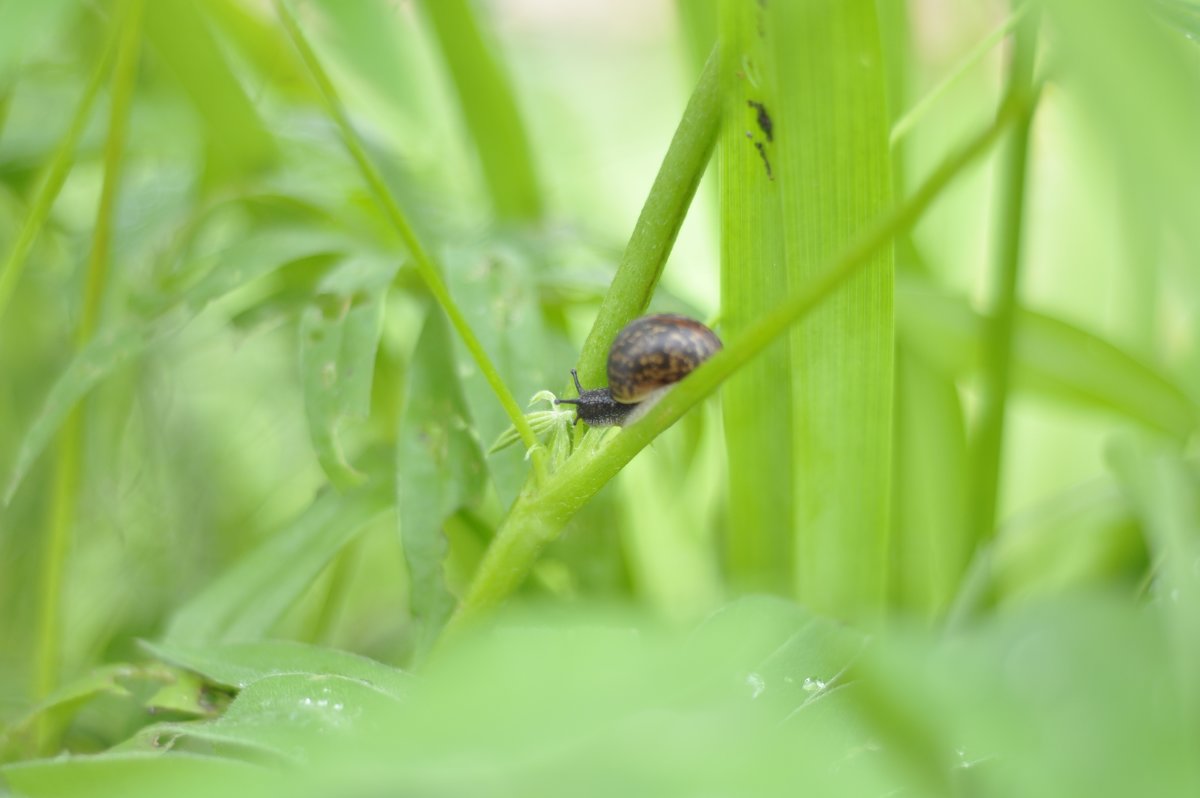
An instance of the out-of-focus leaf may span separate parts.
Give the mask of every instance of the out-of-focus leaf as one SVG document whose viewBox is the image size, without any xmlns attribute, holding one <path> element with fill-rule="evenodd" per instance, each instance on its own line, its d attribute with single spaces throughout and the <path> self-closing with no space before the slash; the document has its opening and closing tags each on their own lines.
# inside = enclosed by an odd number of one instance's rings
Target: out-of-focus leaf
<svg viewBox="0 0 1200 798">
<path fill-rule="evenodd" d="M 275 789 L 265 792 L 269 785 L 279 780 L 260 768 L 223 758 L 185 754 L 120 753 L 43 760 L 0 767 L 0 777 L 18 794 L 27 798 L 52 798 L 64 796 L 89 796 L 93 798 L 160 798 L 166 794 L 176 798 L 211 798 L 215 795 L 252 795 L 261 797 L 278 794 Z"/>
<path fill-rule="evenodd" d="M 860 717 L 887 758 L 915 777 L 914 794 L 1060 796 L 1191 795 L 1200 790 L 1200 765 L 1193 753 L 1200 744 L 1192 712 L 1181 707 L 1170 673 L 1171 659 L 1162 631 L 1153 615 L 1126 604 L 1094 597 L 1086 601 L 1044 603 L 1008 614 L 952 639 L 897 633 L 877 642 L 851 671 Z"/>
<path fill-rule="evenodd" d="M 410 575 L 410 609 L 419 627 L 417 641 L 419 654 L 425 651 L 453 609 L 455 600 L 446 585 L 443 562 L 447 548 L 441 527 L 448 517 L 478 499 L 484 486 L 486 471 L 480 441 L 475 433 L 464 396 L 446 319 L 439 310 L 430 311 L 413 357 L 408 397 L 397 444 L 396 495 L 400 535 Z"/>
<path fill-rule="evenodd" d="M 6 2 L 0 5 L 0 87 L 7 83 L 12 70 L 17 67 L 27 51 L 37 46 L 58 28 L 67 10 L 74 4 L 69 0 L 44 0 L 40 2 Z"/>
<path fill-rule="evenodd" d="M 1014 350 L 1014 376 L 1017 389 L 1029 390 L 1080 405 L 1114 411 L 1151 428 L 1182 439 L 1196 429 L 1198 416 L 1196 405 L 1168 376 L 1110 343 L 1061 320 L 1024 309 L 1017 314 Z M 980 367 L 984 319 L 962 299 L 914 278 L 898 282 L 896 292 L 898 332 L 905 344 L 948 374 L 961 376 L 976 372 Z"/>
<path fill-rule="evenodd" d="M 385 294 L 396 267 L 386 262 L 357 259 L 344 264 L 326 277 L 319 286 L 315 303 L 301 315 L 299 334 L 300 359 L 309 433 L 323 470 L 337 487 L 346 488 L 362 482 L 365 477 L 346 460 L 338 429 L 345 420 L 365 418 L 369 412 L 376 354 L 382 329 Z"/>
<path fill-rule="evenodd" d="M 502 64 L 492 53 L 470 0 L 434 0 L 421 4 L 431 21 L 450 75 L 457 90 L 460 110 L 472 135 L 495 212 L 502 219 L 533 220 L 541 214 L 542 202 L 529 141 L 523 125 L 514 94 Z"/>
<path fill-rule="evenodd" d="M 224 33 L 251 66 L 276 89 L 293 97 L 314 101 L 317 95 L 290 43 L 271 17 L 257 15 L 238 0 L 203 0 L 203 5 L 217 29 Z"/>
<path fill-rule="evenodd" d="M 145 23 L 146 35 L 165 64 L 174 74 L 196 108 L 198 118 L 204 126 L 207 146 L 207 179 L 212 186 L 261 171 L 271 164 L 277 155 L 275 141 L 234 73 L 208 26 L 208 21 L 197 6 L 197 0 L 156 0 L 148 3 Z"/>
<path fill-rule="evenodd" d="M 1147 546 L 1153 554 L 1159 601 L 1171 629 L 1178 673 L 1193 712 L 1200 708 L 1200 596 L 1200 475 L 1194 465 L 1187 462 L 1174 447 L 1122 437 L 1109 446 L 1108 458 L 1139 518 Z"/>
<path fill-rule="evenodd" d="M 931 620 L 950 605 L 969 560 L 973 546 L 964 519 L 966 440 L 963 411 L 953 378 L 929 366 L 919 354 L 901 349 L 896 358 L 896 427 L 892 541 L 892 598 L 896 605 Z M 903 312 L 898 302 L 897 313 Z"/>
<path fill-rule="evenodd" d="M 194 672 L 214 683 L 240 690 L 261 679 L 288 674 L 333 675 L 359 680 L 395 697 L 401 697 L 410 688 L 410 677 L 404 672 L 350 652 L 308 645 L 291 641 L 267 641 L 200 646 L 183 643 L 142 641 L 142 646 L 155 657 Z"/>
<path fill-rule="evenodd" d="M 114 328 L 97 334 L 72 360 L 51 388 L 38 414 L 23 437 L 3 494 L 3 504 L 8 504 L 32 465 L 56 433 L 77 402 L 98 383 L 118 368 L 138 358 L 146 349 L 178 327 L 181 322 L 176 314 L 155 323 Z"/>
<path fill-rule="evenodd" d="M 737 142 L 767 177 L 756 184 L 763 202 L 776 205 L 782 246 L 755 262 L 737 265 L 733 279 L 764 285 L 778 270 L 786 273 L 783 288 L 791 294 L 817 277 L 817 270 L 889 206 L 892 180 L 888 146 L 889 116 L 875 0 L 820 0 L 803 3 L 744 4 L 753 16 L 743 35 L 762 37 L 767 57 L 759 61 L 750 54 L 726 62 L 743 102 L 731 109 L 742 130 L 726 128 L 727 145 Z M 843 617 L 869 617 L 881 609 L 885 601 L 888 563 L 887 531 L 890 503 L 893 383 L 892 251 L 884 247 L 861 272 L 789 334 L 788 368 L 775 372 L 791 381 L 790 397 L 767 385 L 752 415 L 758 419 L 760 441 L 775 438 L 757 451 L 760 455 L 788 439 L 793 517 L 789 526 L 794 536 L 793 588 L 807 606 Z M 779 302 L 778 287 L 758 307 L 741 307 L 740 317 L 747 322 Z M 776 459 L 740 462 L 767 485 Z M 757 236 L 749 218 L 733 236 Z M 726 428 L 731 447 L 738 444 L 740 428 Z M 778 418 L 789 413 L 790 426 L 780 426 Z"/>
<path fill-rule="evenodd" d="M 203 590 L 175 611 L 164 635 L 168 642 L 190 643 L 253 640 L 264 636 L 278 618 L 305 592 L 328 563 L 363 531 L 371 520 L 388 508 L 384 490 L 368 484 L 343 494 L 328 492 L 318 498 L 297 518 L 227 569 Z"/>
<path fill-rule="evenodd" d="M 267 232 L 203 258 L 188 269 L 195 277 L 183 280 L 178 289 L 158 298 L 159 306 L 148 312 L 149 320 L 102 330 L 74 357 L 51 388 L 38 414 L 23 437 L 0 503 L 7 504 L 34 463 L 78 401 L 116 369 L 135 360 L 157 342 L 181 327 L 214 300 L 295 259 L 333 251 L 347 243 L 344 237 L 318 230 L 307 232 L 285 226 L 279 230 Z"/>
</svg>

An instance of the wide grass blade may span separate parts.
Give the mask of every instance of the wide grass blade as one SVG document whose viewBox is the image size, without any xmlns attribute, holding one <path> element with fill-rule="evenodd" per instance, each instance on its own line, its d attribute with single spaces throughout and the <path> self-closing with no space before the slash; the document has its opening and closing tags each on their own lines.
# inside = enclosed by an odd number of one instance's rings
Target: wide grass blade
<svg viewBox="0 0 1200 798">
<path fill-rule="evenodd" d="M 794 574 L 797 596 L 815 609 L 844 617 L 863 617 L 881 610 L 886 594 L 891 462 L 893 375 L 892 251 L 890 246 L 876 251 L 863 270 L 790 333 L 791 405 L 782 409 L 790 413 L 795 545 Z M 891 169 L 888 150 L 889 121 L 882 51 L 874 1 L 868 0 L 823 0 L 805 3 L 773 3 L 768 6 L 766 28 L 779 93 L 778 106 L 770 110 L 774 137 L 765 143 L 764 168 L 771 163 L 783 226 L 784 260 L 788 283 L 795 289 L 821 277 L 819 269 L 891 204 Z M 765 274 L 774 264 L 758 263 Z"/>
<path fill-rule="evenodd" d="M 722 333 L 727 339 L 738 335 L 789 291 L 791 275 L 784 266 L 784 237 L 780 190 L 769 160 L 775 153 L 773 113 L 780 107 L 774 51 L 760 32 L 765 29 L 764 12 L 756 3 L 735 0 L 722 4 L 720 22 L 722 84 L 726 105 L 719 151 L 721 213 Z M 793 458 L 790 445 L 778 445 L 792 439 L 792 381 L 786 377 L 793 362 L 791 343 L 785 336 L 726 383 L 722 397 L 729 478 L 728 532 L 726 547 L 727 573 L 734 586 L 789 595 L 794 589 L 794 501 Z"/>
</svg>

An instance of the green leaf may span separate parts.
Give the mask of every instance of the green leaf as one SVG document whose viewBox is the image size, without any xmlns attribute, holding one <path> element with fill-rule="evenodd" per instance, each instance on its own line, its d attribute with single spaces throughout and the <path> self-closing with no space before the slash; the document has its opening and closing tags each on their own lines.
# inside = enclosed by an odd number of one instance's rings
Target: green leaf
<svg viewBox="0 0 1200 798">
<path fill-rule="evenodd" d="M 480 442 L 474 431 L 461 384 L 446 320 L 439 310 L 429 312 L 413 357 L 408 398 L 397 443 L 396 499 L 400 534 L 410 578 L 410 611 L 419 625 L 418 652 L 424 652 L 456 604 L 446 585 L 443 562 L 447 548 L 441 527 L 448 517 L 479 498 L 487 475 Z"/>
<path fill-rule="evenodd" d="M 68 0 L 46 0 L 37 3 L 9 2 L 0 5 L 0 85 L 6 83 L 10 77 L 9 73 L 17 68 L 27 51 L 34 48 L 57 29 L 68 9 L 74 4 Z"/>
<path fill-rule="evenodd" d="M 253 640 L 264 636 L 272 626 L 311 586 L 313 581 L 336 555 L 357 537 L 387 506 L 383 489 L 368 484 L 343 494 L 330 491 L 319 497 L 298 517 L 228 568 L 204 589 L 173 613 L 165 635 L 167 642 L 208 642 Z"/>
<path fill-rule="evenodd" d="M 777 265 L 783 260 L 784 238 L 778 187 L 767 171 L 767 159 L 775 152 L 772 112 L 779 107 L 773 50 L 759 33 L 765 24 L 763 9 L 752 2 L 724 2 L 721 7 L 721 63 L 746 67 L 726 67 L 722 74 L 726 104 L 719 150 L 721 213 L 722 335 L 733 339 L 788 291 L 788 274 Z M 728 459 L 729 525 L 726 556 L 729 578 L 735 586 L 790 594 L 794 588 L 794 489 L 792 451 L 777 442 L 792 440 L 792 383 L 783 377 L 792 365 L 791 341 L 783 337 L 723 385 L 722 402 Z M 750 103 L 759 103 L 767 129 L 760 125 L 758 108 Z"/>
<path fill-rule="evenodd" d="M 885 77 L 874 1 L 759 4 L 729 0 L 722 25 L 729 49 L 723 61 L 730 100 L 724 133 L 723 312 L 731 339 L 778 305 L 779 299 L 820 278 L 817 270 L 889 207 L 891 179 Z M 730 541 L 777 588 L 790 571 L 787 585 L 815 609 L 860 617 L 882 608 L 885 593 L 892 423 L 892 253 L 884 247 L 844 290 L 829 297 L 810 319 L 792 330 L 787 341 L 767 351 L 768 365 L 754 364 L 754 376 L 733 393 L 726 428 L 731 470 L 742 487 L 730 489 L 741 540 Z"/>
<path fill-rule="evenodd" d="M 1198 427 L 1198 407 L 1172 379 L 1151 365 L 1103 339 L 1059 319 L 1029 310 L 1018 310 L 1016 317 L 1016 339 L 1014 343 L 1014 376 L 1016 389 L 1030 391 L 1075 405 L 1116 412 L 1147 427 L 1183 440 Z M 904 345 L 952 376 L 974 375 L 982 365 L 983 318 L 963 299 L 912 277 L 897 283 L 898 332 Z"/>
<path fill-rule="evenodd" d="M 309 433 L 323 470 L 335 486 L 344 489 L 361 482 L 366 478 L 346 460 L 338 429 L 345 420 L 365 418 L 369 413 L 376 354 L 382 330 L 385 294 L 396 267 L 383 262 L 356 260 L 344 264 L 326 277 L 319 286 L 315 303 L 304 311 L 300 319 L 299 340 L 301 371 Z"/>
<path fill-rule="evenodd" d="M 0 768 L 0 775 L 9 787 L 25 798 L 52 798 L 64 796 L 88 796 L 92 798 L 160 798 L 166 794 L 176 798 L 211 798 L 214 793 L 265 796 L 278 794 L 275 790 L 265 792 L 267 786 L 278 779 L 271 779 L 266 771 L 248 764 L 223 758 L 181 754 L 118 753 L 95 756 L 76 756 L 23 763 Z"/>
<path fill-rule="evenodd" d="M 203 646 L 185 643 L 141 641 L 142 648 L 161 660 L 193 671 L 213 683 L 240 690 L 261 679 L 289 674 L 314 675 L 335 675 L 358 680 L 395 697 L 402 697 L 411 686 L 411 678 L 404 672 L 350 652 L 287 641 L 263 641 L 251 643 L 230 643 Z"/>
</svg>

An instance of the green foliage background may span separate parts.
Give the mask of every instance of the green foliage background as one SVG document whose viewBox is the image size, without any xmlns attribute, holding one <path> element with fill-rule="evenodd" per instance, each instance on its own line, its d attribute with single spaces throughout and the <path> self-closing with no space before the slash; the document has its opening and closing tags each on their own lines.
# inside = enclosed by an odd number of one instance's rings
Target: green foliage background
<svg viewBox="0 0 1200 798">
<path fill-rule="evenodd" d="M 9 0 L 0 4 L 0 729 L 0 795 L 459 794 L 1184 795 L 1200 792 L 1200 271 L 1200 6 L 1189 0 L 904 3 L 900 0 L 680 0 L 674 4 L 344 0 Z M 568 370 L 599 386 L 608 345 L 626 321 L 651 310 L 711 320 L 727 346 L 636 424 L 616 432 L 571 427 L 571 414 L 523 404 L 540 391 L 568 392 Z"/>
</svg>

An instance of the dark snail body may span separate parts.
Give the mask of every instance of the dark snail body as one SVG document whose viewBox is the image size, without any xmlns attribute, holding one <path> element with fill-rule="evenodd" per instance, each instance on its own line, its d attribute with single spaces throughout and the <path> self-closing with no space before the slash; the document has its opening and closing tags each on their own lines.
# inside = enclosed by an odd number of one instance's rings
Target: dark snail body
<svg viewBox="0 0 1200 798">
<path fill-rule="evenodd" d="M 611 347 L 607 364 L 609 387 L 584 390 L 580 384 L 576 372 L 571 370 L 580 398 L 556 400 L 560 404 L 576 404 L 577 418 L 594 427 L 622 426 L 635 420 L 653 404 L 665 389 L 682 379 L 721 348 L 721 342 L 709 328 L 693 319 L 673 314 L 659 314 L 642 317 L 631 322 L 618 334 Z"/>
</svg>

